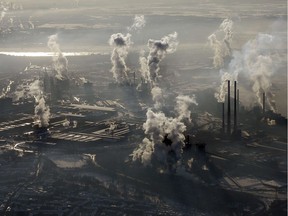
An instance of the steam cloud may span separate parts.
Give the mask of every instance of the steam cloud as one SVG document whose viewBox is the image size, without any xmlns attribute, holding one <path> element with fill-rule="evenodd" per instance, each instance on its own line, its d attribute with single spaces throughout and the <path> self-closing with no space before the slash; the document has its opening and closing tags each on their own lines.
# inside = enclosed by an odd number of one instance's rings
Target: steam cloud
<svg viewBox="0 0 288 216">
<path fill-rule="evenodd" d="M 210 45 L 210 46 L 213 50 L 214 51 L 213 64 L 215 68 L 220 68 L 224 66 L 224 61 L 225 57 L 230 56 L 232 53 L 231 48 L 231 44 L 233 36 L 233 31 L 232 33 L 233 25 L 233 21 L 229 19 L 225 19 L 220 25 L 217 31 L 209 36 L 208 38 Z M 217 34 L 218 34 L 220 33 L 224 34 L 224 36 L 222 40 L 218 40 L 217 38 Z"/>
<path fill-rule="evenodd" d="M 50 108 L 46 104 L 43 94 L 41 82 L 39 80 L 35 80 L 29 87 L 29 95 L 33 96 L 35 100 L 35 104 L 36 104 L 34 111 L 34 121 L 38 123 L 39 125 L 39 127 L 45 127 L 49 126 L 50 114 Z"/>
<path fill-rule="evenodd" d="M 160 67 L 159 65 L 161 61 L 165 58 L 166 54 L 174 53 L 176 51 L 178 44 L 177 35 L 176 31 L 175 33 L 167 35 L 160 40 L 153 40 L 151 38 L 148 42 L 149 54 L 147 58 L 143 56 L 141 56 L 139 60 L 141 67 L 140 71 L 142 76 L 142 77 L 146 83 L 150 83 L 153 85 L 158 82 L 160 76 L 159 71 L 160 71 Z"/>
<path fill-rule="evenodd" d="M 144 165 L 144 166 L 151 165 L 152 159 L 154 158 L 163 165 L 167 167 L 172 166 L 172 168 L 176 168 L 178 162 L 181 157 L 185 137 L 184 137 L 183 133 L 186 129 L 186 126 L 176 118 L 172 118 L 166 117 L 164 113 L 162 112 L 155 113 L 149 108 L 146 115 L 147 119 L 143 126 L 144 131 L 148 138 L 144 138 L 143 142 L 139 146 L 132 154 L 132 160 L 135 161 L 139 159 Z M 166 145 L 163 141 L 166 135 L 168 135 L 167 138 L 172 141 L 171 145 Z"/>
<path fill-rule="evenodd" d="M 163 94 L 162 89 L 157 86 L 153 87 L 151 90 L 152 98 L 155 104 L 154 103 L 154 108 L 158 110 L 162 108 L 163 100 Z"/>
<path fill-rule="evenodd" d="M 229 65 L 229 70 L 233 77 L 237 79 L 239 73 L 243 73 L 245 77 L 249 79 L 253 83 L 252 89 L 257 99 L 258 104 L 262 107 L 262 98 L 261 96 L 263 92 L 266 92 L 268 96 L 272 96 L 271 87 L 272 86 L 271 79 L 279 67 L 280 63 L 279 54 L 277 49 L 281 47 L 281 40 L 276 36 L 268 34 L 258 34 L 256 38 L 247 42 L 242 48 L 241 51 L 235 51 L 233 54 L 233 58 Z M 275 111 L 275 108 L 271 101 L 272 98 L 267 97 L 267 104 L 272 111 Z"/>
<path fill-rule="evenodd" d="M 160 164 L 166 170 L 171 171 L 175 170 L 181 164 L 180 160 L 182 156 L 182 150 L 185 138 L 184 133 L 186 129 L 184 122 L 191 122 L 191 113 L 189 110 L 191 104 L 197 104 L 195 97 L 191 98 L 187 96 L 180 95 L 176 97 L 176 102 L 175 111 L 177 117 L 168 117 L 161 111 L 164 101 L 163 92 L 159 85 L 161 75 L 159 74 L 160 68 L 159 64 L 164 59 L 167 54 L 175 52 L 178 45 L 177 34 L 176 32 L 164 37 L 160 40 L 154 40 L 150 39 L 148 42 L 149 54 L 147 58 L 144 57 L 144 53 L 142 53 L 139 60 L 141 68 L 140 69 L 143 81 L 151 86 L 151 93 L 154 105 L 155 112 L 151 108 L 146 112 L 147 119 L 143 126 L 144 131 L 146 135 L 141 144 L 131 154 L 133 162 L 138 160 L 145 166 L 151 165 L 155 163 Z"/>
<path fill-rule="evenodd" d="M 49 38 L 47 45 L 54 54 L 53 57 L 53 67 L 57 74 L 56 73 L 56 78 L 60 80 L 62 80 L 67 77 L 68 68 L 67 70 L 68 63 L 68 61 L 67 59 L 63 54 L 57 41 L 58 40 L 58 36 L 56 35 L 51 35 Z"/>
<path fill-rule="evenodd" d="M 180 164 L 180 160 L 182 156 L 182 149 L 184 145 L 184 141 L 185 137 L 183 133 L 187 130 L 184 122 L 191 122 L 191 112 L 189 109 L 192 104 L 198 105 L 194 96 L 191 98 L 187 96 L 180 95 L 176 97 L 176 103 L 175 110 L 178 117 L 172 118 L 173 117 L 168 117 L 161 111 L 156 112 L 149 108 L 146 114 L 147 119 L 143 126 L 144 131 L 147 137 L 143 139 L 142 143 L 135 149 L 131 155 L 133 161 L 139 160 L 144 166 L 152 165 L 156 161 L 167 170 L 171 171 L 175 170 Z M 162 90 L 158 87 L 153 87 L 154 91 L 158 94 L 162 94 Z M 160 109 L 162 105 L 161 103 L 157 104 L 157 101 L 154 106 L 158 109 Z M 156 106 L 160 104 L 160 108 Z"/>
<path fill-rule="evenodd" d="M 281 47 L 281 41 L 278 37 L 268 34 L 258 34 L 256 38 L 247 42 L 240 51 L 234 51 L 230 62 L 227 69 L 220 70 L 221 78 L 221 84 L 218 90 L 215 94 L 216 99 L 220 102 L 225 102 L 225 95 L 227 91 L 227 85 L 226 81 L 229 80 L 233 81 L 238 79 L 239 74 L 241 74 L 250 82 L 252 82 L 252 89 L 257 99 L 258 104 L 262 107 L 262 98 L 261 96 L 263 92 L 266 92 L 268 97 L 266 101 L 269 108 L 273 111 L 275 111 L 274 103 L 273 105 L 272 100 L 273 94 L 271 91 L 271 85 L 272 87 L 271 79 L 277 70 L 280 64 L 279 55 L 277 51 L 278 48 Z"/>
<path fill-rule="evenodd" d="M 189 109 L 190 105 L 193 104 L 198 105 L 197 101 L 196 103 L 196 98 L 194 94 L 192 98 L 191 97 L 182 95 L 180 95 L 176 97 L 176 105 L 175 110 L 176 110 L 178 114 L 178 118 L 180 121 L 184 120 L 188 120 L 186 121 L 191 122 L 191 111 Z"/>
<path fill-rule="evenodd" d="M 39 123 L 39 127 L 45 127 L 49 126 L 50 113 L 50 109 L 48 105 L 47 107 L 45 101 L 44 97 L 41 97 L 36 103 L 38 104 L 35 107 L 35 121 Z"/>
<path fill-rule="evenodd" d="M 227 90 L 227 80 L 229 80 L 233 81 L 233 79 L 237 79 L 230 74 L 231 73 L 225 72 L 222 70 L 220 70 L 221 82 L 220 86 L 219 87 L 218 92 L 217 92 L 214 94 L 216 99 L 217 99 L 217 102 L 222 103 L 226 102 L 225 101 L 225 98 Z"/>
<path fill-rule="evenodd" d="M 135 15 L 133 24 L 131 25 L 133 26 L 128 27 L 128 31 L 134 31 L 132 30 L 138 31 L 145 27 L 146 23 L 146 21 L 144 15 Z"/>
<path fill-rule="evenodd" d="M 125 37 L 122 33 L 112 34 L 109 40 L 109 45 L 114 47 L 113 52 L 112 50 L 111 61 L 113 66 L 111 70 L 116 81 L 116 82 L 121 84 L 129 82 L 128 75 L 127 76 L 128 68 L 126 65 L 126 59 L 128 54 L 128 50 L 132 42 L 130 41 L 131 36 L 128 32 Z"/>
</svg>

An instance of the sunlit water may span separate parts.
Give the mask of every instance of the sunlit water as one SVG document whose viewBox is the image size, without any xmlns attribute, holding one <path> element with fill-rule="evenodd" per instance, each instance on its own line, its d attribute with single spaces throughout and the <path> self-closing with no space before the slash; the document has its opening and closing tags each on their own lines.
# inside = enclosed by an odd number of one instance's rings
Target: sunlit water
<svg viewBox="0 0 288 216">
<path fill-rule="evenodd" d="M 52 52 L 0 52 L 0 54 L 5 55 L 11 56 L 24 57 L 50 57 L 58 55 Z M 103 55 L 106 53 L 94 52 L 63 52 L 62 54 L 65 56 L 81 56 L 98 55 Z"/>
</svg>

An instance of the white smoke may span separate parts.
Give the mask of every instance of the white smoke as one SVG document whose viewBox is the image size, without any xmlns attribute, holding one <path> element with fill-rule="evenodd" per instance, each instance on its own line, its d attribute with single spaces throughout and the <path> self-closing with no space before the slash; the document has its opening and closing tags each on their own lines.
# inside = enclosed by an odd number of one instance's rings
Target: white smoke
<svg viewBox="0 0 288 216">
<path fill-rule="evenodd" d="M 208 38 L 210 46 L 213 50 L 214 51 L 213 64 L 215 68 L 222 68 L 224 65 L 224 61 L 225 57 L 230 56 L 232 53 L 231 48 L 231 44 L 233 37 L 233 31 L 232 33 L 233 25 L 233 21 L 229 19 L 225 19 L 220 25 L 217 31 L 209 36 Z M 220 40 L 219 41 L 216 36 L 220 34 L 224 34 Z"/>
<path fill-rule="evenodd" d="M 194 96 L 194 94 L 192 98 L 185 96 L 181 95 L 176 97 L 176 103 L 175 110 L 178 116 L 174 118 L 168 117 L 161 111 L 156 112 L 149 108 L 146 114 L 147 118 L 145 123 L 143 124 L 143 128 L 146 135 L 141 144 L 135 149 L 131 155 L 133 161 L 139 160 L 144 166 L 152 165 L 154 160 L 161 164 L 166 170 L 171 171 L 175 170 L 180 163 L 180 160 L 182 156 L 182 149 L 184 145 L 185 137 L 183 133 L 187 130 L 184 122 L 191 122 L 191 112 L 189 109 L 192 104 L 198 105 Z M 163 91 L 158 87 L 154 87 L 152 90 L 154 89 L 155 95 L 161 95 Z M 161 102 L 158 108 L 157 106 L 157 102 L 156 98 L 154 107 L 159 109 L 163 106 Z M 158 97 L 161 99 L 164 99 L 160 96 Z"/>
<path fill-rule="evenodd" d="M 112 34 L 109 40 L 109 45 L 114 47 L 113 52 L 112 50 L 111 61 L 113 66 L 111 70 L 115 79 L 117 83 L 125 83 L 129 82 L 128 75 L 127 76 L 128 69 L 126 65 L 126 59 L 128 54 L 128 50 L 131 44 L 132 44 L 131 39 L 130 41 L 131 35 L 127 33 L 125 37 L 122 33 Z"/>
<path fill-rule="evenodd" d="M 53 58 L 53 67 L 57 74 L 56 73 L 56 78 L 60 80 L 62 80 L 67 77 L 68 67 L 67 69 L 68 64 L 68 60 L 67 59 L 63 54 L 57 41 L 58 41 L 58 37 L 56 33 L 55 35 L 53 35 L 49 36 L 49 39 L 47 44 L 51 51 L 54 53 Z"/>
<path fill-rule="evenodd" d="M 191 122 L 191 110 L 190 112 L 189 108 L 192 104 L 197 105 L 199 104 L 196 102 L 196 98 L 194 94 L 192 97 L 192 98 L 188 96 L 180 95 L 176 97 L 176 105 L 175 109 L 178 114 L 178 117 L 179 121 L 186 121 Z"/>
<path fill-rule="evenodd" d="M 45 101 L 44 97 L 41 97 L 37 103 L 37 105 L 35 107 L 35 120 L 39 125 L 39 127 L 45 127 L 49 126 L 50 114 L 50 109 L 48 105 L 47 107 Z"/>
<path fill-rule="evenodd" d="M 73 122 L 73 128 L 77 128 L 78 123 L 75 119 Z"/>
<path fill-rule="evenodd" d="M 141 56 L 139 60 L 141 67 L 140 71 L 143 79 L 147 82 L 152 84 L 153 85 L 158 82 L 160 76 L 159 71 L 160 71 L 160 67 L 159 65 L 161 61 L 165 58 L 166 54 L 174 53 L 176 50 L 178 45 L 177 32 L 175 32 L 175 33 L 167 35 L 160 40 L 154 40 L 150 39 L 148 42 L 149 54 L 147 58 Z"/>
<path fill-rule="evenodd" d="M 66 118 L 62 124 L 64 127 L 69 127 L 70 125 L 70 121 L 67 119 Z"/>
<path fill-rule="evenodd" d="M 272 84 L 271 79 L 279 67 L 280 63 L 279 56 L 277 49 L 281 46 L 281 41 L 278 37 L 268 34 L 264 34 L 260 33 L 262 34 L 258 34 L 256 38 L 247 42 L 240 51 L 233 51 L 233 58 L 229 65 L 229 71 L 232 76 L 237 80 L 238 75 L 241 73 L 252 82 L 252 90 L 255 94 L 258 104 L 262 107 L 262 93 L 265 92 L 269 95 L 273 95 L 271 88 Z M 267 97 L 267 101 L 268 107 L 275 112 L 275 108 L 271 102 L 271 98 Z"/>
<path fill-rule="evenodd" d="M 128 26 L 128 31 L 138 31 L 145 27 L 146 23 L 146 21 L 144 15 L 135 15 L 133 24 L 129 27 Z"/>
<path fill-rule="evenodd" d="M 151 90 L 152 98 L 154 102 L 154 108 L 158 110 L 162 108 L 163 102 L 163 94 L 162 89 L 157 86 L 153 87 Z"/>
<path fill-rule="evenodd" d="M 132 154 L 132 160 L 135 161 L 139 159 L 144 165 L 151 165 L 152 158 L 154 158 L 163 165 L 167 168 L 172 166 L 174 170 L 175 169 L 182 155 L 182 148 L 184 144 L 184 137 L 183 133 L 186 129 L 186 126 L 176 118 L 172 118 L 166 117 L 164 113 L 162 112 L 155 113 L 149 108 L 146 115 L 147 119 L 143 126 L 144 131 L 147 136 L 139 146 Z M 171 141 L 171 145 L 164 144 L 165 135 Z"/>
<path fill-rule="evenodd" d="M 216 99 L 217 99 L 217 102 L 222 103 L 226 102 L 225 101 L 225 97 L 228 90 L 227 83 L 228 79 L 229 81 L 230 79 L 231 83 L 235 80 L 238 79 L 229 73 L 228 72 L 224 72 L 223 70 L 220 70 L 221 82 L 220 87 L 219 85 L 218 91 L 214 94 Z"/>
<path fill-rule="evenodd" d="M 28 95 L 33 96 L 35 100 L 35 104 L 36 104 L 34 111 L 34 120 L 39 126 L 40 127 L 45 127 L 49 126 L 50 114 L 50 109 L 48 105 L 47 107 L 43 94 L 43 87 L 42 82 L 38 81 L 40 80 L 35 80 L 34 82 L 30 84 L 29 89 Z"/>
</svg>

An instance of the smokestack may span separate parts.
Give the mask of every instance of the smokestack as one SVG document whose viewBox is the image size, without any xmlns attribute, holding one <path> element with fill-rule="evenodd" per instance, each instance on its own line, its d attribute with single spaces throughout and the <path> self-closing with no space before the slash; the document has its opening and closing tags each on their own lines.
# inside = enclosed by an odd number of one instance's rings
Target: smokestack
<svg viewBox="0 0 288 216">
<path fill-rule="evenodd" d="M 225 132 L 225 104 L 223 101 L 222 106 L 222 130 L 224 134 Z"/>
<path fill-rule="evenodd" d="M 136 86 L 136 72 L 134 70 L 133 76 L 134 82 L 134 86 Z"/>
<path fill-rule="evenodd" d="M 236 132 L 237 128 L 237 83 L 238 82 L 234 81 L 234 132 Z"/>
<path fill-rule="evenodd" d="M 265 114 L 265 100 L 266 96 L 264 91 L 263 96 L 263 114 Z"/>
<path fill-rule="evenodd" d="M 231 131 L 231 113 L 230 98 L 230 80 L 228 80 L 228 106 L 227 110 L 228 108 L 227 113 L 227 134 L 230 135 Z"/>
<path fill-rule="evenodd" d="M 237 90 L 237 116 L 239 116 L 240 110 L 240 93 L 238 88 Z"/>
</svg>

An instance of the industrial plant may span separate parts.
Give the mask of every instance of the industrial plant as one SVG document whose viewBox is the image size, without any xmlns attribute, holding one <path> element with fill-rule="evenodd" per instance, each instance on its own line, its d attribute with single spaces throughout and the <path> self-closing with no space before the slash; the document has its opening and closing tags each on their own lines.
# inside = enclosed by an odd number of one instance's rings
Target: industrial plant
<svg viewBox="0 0 288 216">
<path fill-rule="evenodd" d="M 195 3 L 196 10 L 189 16 L 180 5 L 172 13 L 166 3 L 151 4 L 164 15 L 153 14 L 149 7 L 144 7 L 142 14 L 123 11 L 106 6 L 101 9 L 89 0 L 66 3 L 39 3 L 40 12 L 30 15 L 36 6 L 28 1 L 21 4 L 0 2 L 0 43 L 3 48 L 0 52 L 0 172 L 0 215 L 188 215 L 232 215 L 279 216 L 287 214 L 287 49 L 282 47 L 287 41 L 287 34 L 277 22 L 288 13 L 280 10 L 281 1 L 273 3 L 280 17 L 272 17 L 273 9 L 260 11 L 256 18 L 242 8 L 239 9 L 239 18 L 223 16 L 222 6 L 217 9 L 221 16 L 211 12 L 206 14 L 203 3 Z M 196 28 L 204 23 L 193 39 L 181 35 L 188 34 L 180 23 Z M 268 17 L 272 27 L 262 26 L 255 30 L 247 25 Z M 80 13 L 78 21 L 71 17 Z M 211 20 L 212 15 L 217 17 L 217 22 Z M 205 15 L 197 14 L 201 10 Z M 16 47 L 22 44 L 20 51 Z M 154 29 L 159 25 L 159 32 Z"/>
</svg>

